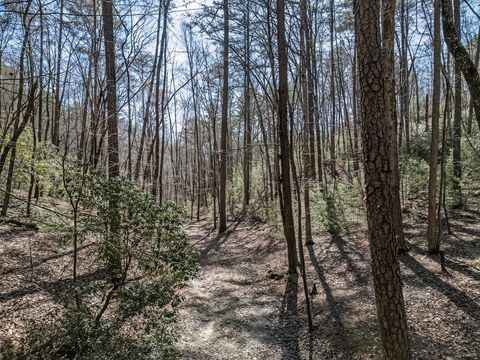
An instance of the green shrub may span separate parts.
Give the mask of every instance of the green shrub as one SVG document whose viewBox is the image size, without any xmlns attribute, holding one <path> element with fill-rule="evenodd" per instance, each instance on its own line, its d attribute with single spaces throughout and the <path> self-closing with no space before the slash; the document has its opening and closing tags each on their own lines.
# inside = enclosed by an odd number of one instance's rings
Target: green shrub
<svg viewBox="0 0 480 360">
<path fill-rule="evenodd" d="M 188 245 L 187 239 L 181 228 L 183 215 L 172 202 L 161 206 L 129 180 L 123 178 L 113 179 L 81 171 L 70 164 L 63 164 L 66 174 L 64 190 L 71 200 L 79 199 L 78 218 L 78 227 L 70 228 L 70 236 L 76 235 L 77 242 L 87 238 L 94 242 L 93 256 L 88 256 L 89 267 L 100 275 L 93 280 L 80 282 L 66 294 L 66 308 L 61 314 L 51 315 L 36 322 L 30 330 L 28 336 L 20 348 L 4 347 L 1 354 L 8 358 L 69 359 L 163 359 L 175 357 L 177 353 L 174 346 L 175 333 L 172 325 L 175 321 L 177 308 L 181 301 L 179 291 L 196 272 L 196 260 Z M 108 271 L 112 248 L 121 262 L 114 279 Z M 117 216 L 115 232 L 110 226 L 112 214 Z M 112 198 L 116 202 L 112 210 Z M 83 256 L 78 258 L 79 262 L 83 261 Z"/>
<path fill-rule="evenodd" d="M 429 166 L 426 161 L 417 157 L 404 155 L 400 158 L 401 187 L 400 189 L 402 197 L 407 200 L 413 200 L 421 198 L 426 198 L 428 191 Z"/>
</svg>

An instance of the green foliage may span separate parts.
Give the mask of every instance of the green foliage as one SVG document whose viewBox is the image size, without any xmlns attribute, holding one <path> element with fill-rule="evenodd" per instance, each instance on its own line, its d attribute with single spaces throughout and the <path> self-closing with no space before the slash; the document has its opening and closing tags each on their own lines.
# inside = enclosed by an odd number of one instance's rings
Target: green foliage
<svg viewBox="0 0 480 360">
<path fill-rule="evenodd" d="M 476 191 L 475 187 L 480 181 L 480 173 L 479 169 L 480 159 L 480 132 L 473 135 L 466 139 L 465 136 L 462 142 L 462 165 L 463 177 L 461 185 L 466 193 L 466 195 L 471 194 Z"/>
<path fill-rule="evenodd" d="M 75 211 L 74 205 L 78 202 L 78 227 L 69 227 L 70 241 L 76 236 L 76 240 L 88 239 L 94 243 L 94 256 L 88 256 L 88 267 L 99 275 L 93 280 L 80 282 L 67 294 L 65 311 L 42 319 L 31 328 L 28 337 L 20 349 L 4 347 L 3 355 L 21 358 L 61 359 L 104 359 L 108 358 L 125 359 L 168 359 L 178 355 L 174 345 L 175 332 L 172 325 L 175 321 L 177 308 L 182 299 L 178 292 L 197 271 L 196 260 L 188 245 L 187 239 L 181 228 L 183 215 L 172 202 L 161 206 L 129 180 L 123 178 L 107 179 L 103 176 L 83 171 L 74 161 L 64 161 L 63 190 Z M 111 251 L 115 251 L 121 261 L 117 280 L 113 282 L 108 270 Z M 111 227 L 111 215 L 117 216 L 115 231 Z M 75 305 L 72 300 L 74 294 L 78 295 L 79 305 Z"/>
<path fill-rule="evenodd" d="M 122 178 L 108 179 L 99 176 L 91 178 L 84 195 L 82 222 L 85 226 L 85 231 L 91 236 L 99 237 L 99 255 L 104 259 L 108 259 L 109 243 L 113 241 L 120 254 L 124 267 L 133 262 L 145 275 L 170 274 L 182 282 L 190 276 L 195 268 L 194 259 L 187 249 L 187 238 L 181 230 L 182 220 L 181 213 L 173 203 L 169 202 L 161 206 L 129 180 Z M 117 228 L 113 234 L 116 238 L 112 239 L 111 219 L 113 215 L 118 216 Z M 112 203 L 116 203 L 116 208 L 111 207 Z"/>
<path fill-rule="evenodd" d="M 170 315 L 161 312 L 155 313 L 155 319 L 152 315 L 145 326 L 145 319 L 139 319 L 130 326 L 126 326 L 120 322 L 111 321 L 107 323 L 96 325 L 92 314 L 84 310 L 69 310 L 62 316 L 50 314 L 44 318 L 42 326 L 34 327 L 21 347 L 16 349 L 12 346 L 2 347 L 4 358 L 31 359 L 114 359 L 122 360 L 139 359 L 171 359 L 178 358 L 178 352 L 173 345 L 174 332 L 168 324 L 171 323 Z"/>
<path fill-rule="evenodd" d="M 429 167 L 428 162 L 418 157 L 405 155 L 400 158 L 401 184 L 401 194 L 403 194 L 403 198 L 407 200 L 413 200 L 421 198 L 426 198 L 428 191 L 428 185 Z"/>
</svg>

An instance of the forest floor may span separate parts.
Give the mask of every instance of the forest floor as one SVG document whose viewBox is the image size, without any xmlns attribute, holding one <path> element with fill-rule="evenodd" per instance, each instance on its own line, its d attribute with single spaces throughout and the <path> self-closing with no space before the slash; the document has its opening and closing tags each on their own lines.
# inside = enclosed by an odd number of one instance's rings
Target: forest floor
<svg viewBox="0 0 480 360">
<path fill-rule="evenodd" d="M 186 231 L 200 255 L 201 273 L 184 292 L 185 300 L 180 311 L 180 346 L 186 359 L 201 360 L 254 359 L 359 359 L 379 358 L 375 303 L 369 261 L 369 252 L 365 222 L 360 216 L 348 226 L 356 232 L 314 236 L 315 245 L 308 247 L 305 255 L 310 290 L 314 283 L 319 293 L 311 297 L 315 331 L 309 334 L 302 282 L 299 278 L 297 287 L 285 274 L 286 264 L 286 251 L 283 238 L 263 224 L 232 223 L 226 234 L 220 237 L 203 223 L 186 226 Z M 412 251 L 401 256 L 401 266 L 410 336 L 415 359 L 480 359 L 480 212 L 477 206 L 465 211 L 458 211 L 450 221 L 452 234 L 443 238 L 447 272 L 442 272 L 439 258 L 426 255 L 426 224 L 425 211 L 410 209 L 406 223 L 406 234 Z"/>
<path fill-rule="evenodd" d="M 305 254 L 310 289 L 314 283 L 319 293 L 311 298 L 315 329 L 313 333 L 308 332 L 306 310 L 301 278 L 296 285 L 286 277 L 286 251 L 280 228 L 275 229 L 260 223 L 232 223 L 225 235 L 218 237 L 205 222 L 187 225 L 185 230 L 200 256 L 200 274 L 182 291 L 185 299 L 179 311 L 179 346 L 185 359 L 197 360 L 256 359 L 360 359 L 376 358 L 378 350 L 375 304 L 369 262 L 369 253 L 365 221 L 359 209 L 359 216 L 350 220 L 348 228 L 356 230 L 333 235 L 316 233 L 314 246 L 308 247 Z M 406 217 L 406 234 L 412 250 L 401 257 L 402 273 L 410 336 L 415 359 L 480 359 L 480 214 L 478 202 L 464 211 L 457 211 L 450 221 L 452 233 L 443 238 L 447 272 L 442 272 L 438 258 L 425 255 L 425 240 L 426 224 L 425 209 L 410 209 Z M 19 340 L 32 321 L 50 311 L 61 308 L 61 297 L 70 287 L 71 248 L 34 229 L 8 224 L 0 224 L 0 345 L 7 339 Z M 86 267 L 79 276 L 95 276 Z M 82 251 L 87 255 L 89 243 Z"/>
</svg>

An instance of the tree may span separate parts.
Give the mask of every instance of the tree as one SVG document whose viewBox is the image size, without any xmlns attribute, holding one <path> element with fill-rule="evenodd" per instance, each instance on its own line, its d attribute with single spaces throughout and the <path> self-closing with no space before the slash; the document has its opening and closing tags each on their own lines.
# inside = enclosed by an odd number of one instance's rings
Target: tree
<svg viewBox="0 0 480 360">
<path fill-rule="evenodd" d="M 228 0 L 223 0 L 224 23 L 223 28 L 223 79 L 222 102 L 221 138 L 220 143 L 220 168 L 219 191 L 219 234 L 224 233 L 227 227 L 226 206 L 226 192 L 227 170 L 227 147 L 228 125 L 228 113 L 229 91 L 229 22 L 229 13 Z"/>
<path fill-rule="evenodd" d="M 290 274 L 297 274 L 297 255 L 293 214 L 291 187 L 290 180 L 290 147 L 288 129 L 288 62 L 285 29 L 285 5 L 283 0 L 277 0 L 277 26 L 278 60 L 279 66 L 278 75 L 279 79 L 278 102 L 278 129 L 280 145 L 280 151 L 281 173 L 280 179 L 282 192 L 280 199 L 280 206 L 283 210 L 283 226 L 284 234 L 287 244 L 288 266 L 288 270 Z"/>
<path fill-rule="evenodd" d="M 453 174 L 452 183 L 454 203 L 454 207 L 458 208 L 462 207 L 463 202 L 462 197 L 461 183 L 462 173 L 461 155 L 462 119 L 462 80 L 461 69 L 459 61 L 455 61 L 454 72 L 454 85 L 455 89 L 454 96 L 454 112 L 453 135 Z M 460 33 L 460 0 L 454 0 L 455 10 L 455 24 L 457 33 Z"/>
<path fill-rule="evenodd" d="M 64 1 L 60 0 L 60 8 L 59 31 L 57 47 L 56 72 L 55 100 L 53 123 L 52 128 L 52 142 L 55 146 L 59 147 L 60 143 L 60 123 L 62 94 L 61 81 L 61 69 L 62 53 L 63 31 L 64 22 L 63 21 L 64 5 Z"/>
<path fill-rule="evenodd" d="M 362 129 L 367 217 L 374 284 L 382 354 L 385 359 L 410 359 L 411 355 L 403 297 L 393 217 L 391 209 L 390 170 L 389 146 L 385 140 L 388 136 L 388 125 L 384 118 L 386 107 L 384 63 L 383 64 L 380 28 L 380 3 L 375 0 L 357 0 L 354 6 L 356 43 L 358 54 L 358 70 L 361 102 L 360 111 Z"/>
<path fill-rule="evenodd" d="M 437 177 L 438 159 L 439 137 L 440 100 L 440 83 L 441 57 L 440 26 L 440 0 L 434 0 L 434 22 L 433 45 L 433 82 L 432 105 L 431 137 L 430 156 L 429 178 L 428 197 L 428 225 L 427 232 L 428 252 L 434 253 L 439 251 L 440 243 L 438 235 L 437 202 Z"/>
<path fill-rule="evenodd" d="M 391 176 L 392 192 L 392 202 L 395 231 L 400 252 L 408 250 L 408 246 L 405 240 L 400 199 L 400 176 L 398 166 L 397 135 L 397 106 L 395 92 L 395 81 L 394 36 L 395 0 L 383 0 L 382 22 L 383 38 L 383 52 L 385 83 L 385 104 L 386 116 L 388 120 L 388 139 L 390 151 Z"/>
<path fill-rule="evenodd" d="M 245 7 L 246 7 L 244 16 L 245 20 L 245 48 L 244 85 L 245 91 L 244 98 L 244 148 L 243 171 L 243 210 L 245 211 L 250 202 L 251 195 L 250 192 L 250 184 L 252 161 L 252 137 L 251 104 L 250 86 L 251 78 L 250 73 L 251 69 L 250 51 L 251 44 L 250 33 L 250 2 L 246 1 Z"/>
<path fill-rule="evenodd" d="M 108 150 L 108 175 L 110 179 L 120 178 L 118 135 L 118 121 L 117 106 L 116 83 L 115 46 L 113 20 L 113 7 L 112 0 L 102 0 L 102 10 L 103 24 L 105 53 L 106 91 L 107 108 Z M 120 237 L 118 233 L 119 223 L 118 194 L 112 193 L 110 200 L 110 209 L 111 213 L 110 218 L 109 228 L 110 235 L 107 240 L 108 258 L 109 271 L 113 283 L 118 286 L 120 280 L 119 275 L 121 272 L 121 259 L 118 242 Z"/>
<path fill-rule="evenodd" d="M 457 65 L 458 65 L 461 70 L 468 85 L 479 128 L 480 128 L 480 76 L 476 67 L 465 48 L 462 44 L 455 24 L 453 18 L 452 4 L 450 0 L 440 0 L 441 2 L 443 32 L 446 43 L 450 52 L 453 56 Z"/>
<path fill-rule="evenodd" d="M 301 11 L 300 42 L 302 60 L 301 81 L 302 85 L 303 101 L 304 135 L 303 155 L 304 161 L 304 195 L 305 217 L 305 242 L 308 246 L 313 244 L 311 224 L 310 193 L 310 183 L 315 177 L 314 173 L 315 165 L 314 154 L 315 150 L 314 148 L 313 127 L 314 123 L 313 116 L 313 89 L 311 85 L 312 79 L 310 57 L 310 48 L 307 34 L 310 30 L 308 26 L 307 4 L 306 0 L 300 2 Z"/>
</svg>

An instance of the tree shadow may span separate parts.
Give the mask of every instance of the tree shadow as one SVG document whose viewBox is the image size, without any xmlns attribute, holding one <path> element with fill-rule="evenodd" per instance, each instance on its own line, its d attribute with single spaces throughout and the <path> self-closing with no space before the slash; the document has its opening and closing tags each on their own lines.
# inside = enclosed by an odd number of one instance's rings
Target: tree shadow
<svg viewBox="0 0 480 360">
<path fill-rule="evenodd" d="M 349 348 L 349 339 L 341 314 L 346 312 L 346 310 L 343 303 L 335 299 L 330 286 L 328 283 L 323 269 L 318 262 L 316 255 L 312 246 L 307 246 L 310 260 L 314 267 L 317 273 L 317 275 L 323 289 L 326 299 L 330 315 L 333 321 L 335 333 L 334 339 L 336 346 L 344 350 L 347 355 L 351 355 L 351 352 Z"/>
<path fill-rule="evenodd" d="M 338 249 L 340 253 L 341 258 L 347 266 L 348 271 L 352 272 L 355 277 L 356 283 L 362 290 L 368 283 L 368 278 L 367 274 L 358 267 L 349 254 L 349 251 L 355 252 L 359 256 L 359 260 L 362 262 L 366 261 L 364 256 L 358 252 L 355 251 L 349 246 L 341 235 L 337 233 L 333 233 L 331 236 L 331 241 Z M 348 246 L 348 250 L 344 248 Z"/>
<path fill-rule="evenodd" d="M 423 284 L 432 286 L 444 295 L 461 310 L 473 318 L 477 321 L 480 321 L 480 307 L 478 303 L 473 300 L 463 292 L 450 285 L 426 268 L 412 256 L 408 254 L 403 254 L 400 258 L 404 265 L 406 266 L 416 274 L 418 279 L 422 281 Z"/>
<path fill-rule="evenodd" d="M 61 294 L 73 287 L 73 279 L 69 278 L 52 281 L 48 281 L 32 282 L 30 286 L 4 293 L 0 293 L 0 303 L 6 302 L 10 300 L 14 300 L 26 296 L 41 292 L 46 292 L 56 299 L 61 299 Z M 78 276 L 77 281 L 80 283 L 89 283 L 93 281 L 102 280 L 105 276 L 105 270 L 96 270 L 94 272 Z"/>
<path fill-rule="evenodd" d="M 12 227 L 10 227 L 10 225 L 4 229 L 0 229 L 0 240 L 5 241 L 14 240 L 17 236 L 24 235 L 29 232 L 36 233 L 37 231 L 31 229 L 26 227 L 22 227 L 18 226 Z M 1 226 L 3 224 L 1 223 L 0 223 Z"/>
<path fill-rule="evenodd" d="M 470 277 L 474 280 L 480 283 L 480 272 L 472 271 L 474 270 L 470 269 L 468 265 L 459 263 L 451 259 L 447 258 L 445 258 L 445 263 L 446 267 Z"/>
<path fill-rule="evenodd" d="M 29 269 L 33 268 L 33 270 L 48 261 L 55 260 L 72 255 L 75 250 L 70 250 L 63 252 L 35 260 L 32 265 L 25 266 L 21 267 L 13 267 L 9 269 L 6 269 L 2 272 L 0 272 L 0 276 L 10 275 L 11 274 L 29 270 Z M 22 257 L 22 262 L 27 263 L 31 262 L 29 256 L 16 252 L 7 252 L 3 255 L 10 255 L 13 257 Z M 77 251 L 81 251 L 88 248 L 92 247 L 95 243 L 88 243 L 90 244 L 83 245 L 78 247 Z"/>
<path fill-rule="evenodd" d="M 298 275 L 296 275 L 287 279 L 286 287 L 283 295 L 279 318 L 280 322 L 281 332 L 285 338 L 282 338 L 282 345 L 283 349 L 282 360 L 289 360 L 300 359 L 299 335 L 300 325 L 297 308 L 298 302 Z"/>
<path fill-rule="evenodd" d="M 240 225 L 241 221 L 236 221 L 229 226 L 225 232 L 216 236 L 201 252 L 201 257 L 203 258 L 209 254 L 212 250 L 216 250 L 221 247 L 221 245 L 225 243 L 229 237 L 237 228 Z"/>
</svg>

